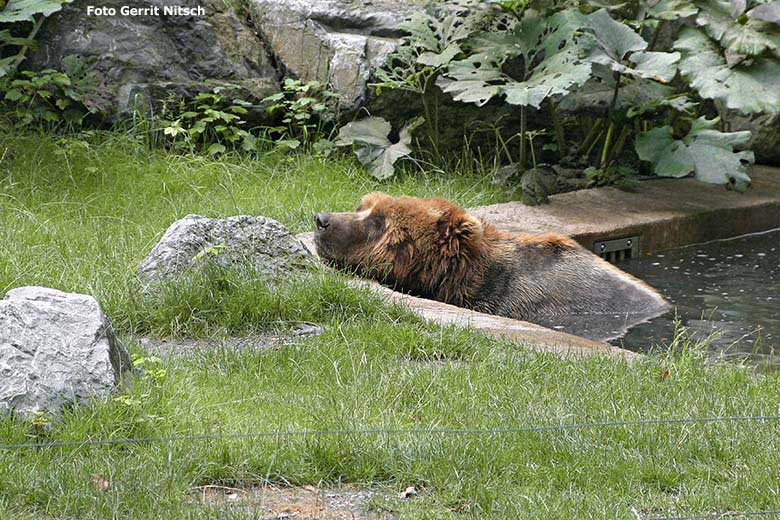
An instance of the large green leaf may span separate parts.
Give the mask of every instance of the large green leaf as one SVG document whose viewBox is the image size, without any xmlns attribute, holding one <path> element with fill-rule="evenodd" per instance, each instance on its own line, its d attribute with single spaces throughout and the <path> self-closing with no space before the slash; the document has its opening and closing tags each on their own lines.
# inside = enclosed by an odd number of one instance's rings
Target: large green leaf
<svg viewBox="0 0 780 520">
<path fill-rule="evenodd" d="M 679 67 L 681 72 L 702 98 L 722 100 L 728 108 L 738 110 L 745 113 L 770 112 L 775 113 L 780 112 L 780 60 L 772 58 L 758 58 L 730 67 L 716 43 L 700 31 L 691 27 L 682 30 L 673 47 L 682 53 L 682 60 Z"/>
<path fill-rule="evenodd" d="M 638 135 L 636 139 L 635 148 L 640 159 L 654 164 L 654 171 L 657 175 L 665 177 L 685 177 L 694 170 L 690 156 L 684 143 L 673 139 L 671 126 L 663 126 Z"/>
<path fill-rule="evenodd" d="M 500 86 L 506 81 L 506 77 L 501 71 L 498 64 L 486 55 L 478 54 L 450 64 L 447 74 L 436 79 L 436 83 L 443 92 L 452 94 L 454 100 L 483 106 L 492 98 L 500 93 Z"/>
<path fill-rule="evenodd" d="M 523 19 L 507 30 L 494 32 L 476 40 L 473 45 L 474 54 L 465 59 L 451 63 L 445 76 L 439 78 L 436 83 L 443 91 L 452 94 L 455 100 L 483 105 L 496 96 L 504 94 L 508 103 L 515 105 L 538 107 L 548 97 L 568 94 L 573 86 L 584 84 L 590 76 L 591 64 L 581 58 L 581 50 L 576 41 L 575 34 L 578 28 L 586 22 L 584 17 L 571 13 L 561 13 L 543 19 L 536 11 L 525 12 Z M 504 73 L 501 67 L 507 59 L 521 57 L 524 70 L 521 78 L 516 78 Z"/>
<path fill-rule="evenodd" d="M 49 16 L 54 13 L 60 11 L 64 3 L 69 3 L 73 0 L 9 0 L 7 4 L 0 12 L 0 23 L 8 23 L 30 21 L 34 21 L 34 15 L 40 14 L 44 16 Z"/>
<path fill-rule="evenodd" d="M 643 50 L 647 48 L 647 42 L 638 34 L 628 26 L 613 19 L 611 17 L 606 9 L 601 9 L 588 16 L 588 25 L 592 30 L 593 36 L 598 43 L 598 48 L 612 60 L 620 62 L 630 53 Z"/>
<path fill-rule="evenodd" d="M 697 14 L 698 8 L 689 0 L 647 0 L 645 8 L 649 17 L 657 19 L 670 21 L 688 17 Z"/>
<path fill-rule="evenodd" d="M 399 133 L 399 139 L 398 143 L 392 143 L 388 137 L 391 130 L 390 123 L 379 117 L 370 117 L 365 119 L 349 123 L 339 130 L 339 139 L 335 145 L 342 146 L 354 145 L 356 155 L 359 161 L 366 166 L 370 174 L 381 181 L 394 175 L 394 164 L 398 159 L 411 153 L 411 132 L 423 122 L 422 118 L 417 118 L 403 127 Z"/>
<path fill-rule="evenodd" d="M 456 44 L 451 44 L 440 52 L 424 52 L 419 55 L 416 63 L 437 68 L 446 64 L 453 60 L 456 56 L 462 52 L 460 46 Z"/>
<path fill-rule="evenodd" d="M 415 45 L 429 51 L 436 51 L 440 45 L 439 40 L 432 26 L 439 23 L 435 17 L 429 15 L 423 11 L 416 11 L 409 19 L 401 23 L 399 28 L 409 33 L 410 37 L 406 39 L 415 43 Z"/>
<path fill-rule="evenodd" d="M 530 106 L 538 108 L 545 99 L 551 96 L 568 94 L 573 86 L 582 86 L 590 77 L 591 64 L 580 59 L 575 49 L 568 49 L 544 59 L 539 65 L 535 67 L 525 82 L 509 81 L 501 88 L 501 92 L 505 94 L 507 103 L 514 105 Z"/>
<path fill-rule="evenodd" d="M 458 42 L 465 40 L 471 33 L 474 24 L 478 17 L 461 17 L 453 13 L 447 15 L 440 19 L 423 11 L 417 11 L 407 20 L 401 24 L 400 28 L 408 32 L 407 42 L 419 50 L 419 54 L 416 60 L 419 64 L 438 68 L 448 63 L 462 52 Z"/>
<path fill-rule="evenodd" d="M 673 53 L 661 52 L 644 51 L 632 54 L 629 59 L 636 67 L 625 71 L 630 74 L 648 79 L 653 79 L 662 83 L 668 83 L 673 79 L 677 71 L 677 65 L 681 56 L 679 52 L 671 52 Z"/>
<path fill-rule="evenodd" d="M 735 149 L 746 145 L 751 136 L 750 131 L 726 133 L 713 130 L 719 119 L 709 120 L 703 117 L 696 120 L 687 136 L 680 140 L 674 139 L 671 126 L 657 128 L 637 136 L 635 147 L 638 155 L 641 160 L 653 163 L 655 173 L 660 176 L 669 177 L 683 177 L 693 173 L 698 180 L 710 183 L 725 184 L 739 191 L 744 191 L 750 182 L 745 163 L 754 163 L 753 152 L 735 152 Z"/>
<path fill-rule="evenodd" d="M 471 46 L 474 53 L 489 57 L 502 63 L 507 59 L 522 56 L 526 62 L 530 62 L 535 54 L 540 50 L 539 43 L 550 30 L 546 20 L 534 11 L 527 11 L 523 18 L 504 30 L 485 32 L 475 39 Z"/>
<path fill-rule="evenodd" d="M 602 9 L 588 16 L 588 25 L 592 32 L 592 40 L 589 44 L 590 48 L 587 58 L 590 62 L 602 65 L 617 73 L 654 80 L 664 83 L 671 81 L 677 73 L 676 65 L 680 57 L 679 53 L 670 53 L 645 51 L 647 43 L 641 36 L 628 26 L 612 19 L 606 10 Z"/>
<path fill-rule="evenodd" d="M 697 24 L 702 27 L 710 37 L 718 41 L 722 47 L 727 49 L 733 53 L 750 56 L 759 56 L 767 50 L 777 51 L 780 46 L 780 27 L 774 25 L 757 18 L 742 19 L 740 9 L 735 10 L 733 4 L 727 0 L 699 0 L 700 11 L 696 19 Z"/>
<path fill-rule="evenodd" d="M 370 146 L 383 147 L 391 144 L 388 138 L 391 128 L 390 123 L 381 117 L 370 117 L 349 123 L 340 129 L 338 145 L 349 145 L 357 143 Z"/>
<path fill-rule="evenodd" d="M 776 0 L 763 4 L 759 5 L 747 12 L 747 16 L 764 21 L 776 24 L 780 23 L 780 0 Z"/>
</svg>

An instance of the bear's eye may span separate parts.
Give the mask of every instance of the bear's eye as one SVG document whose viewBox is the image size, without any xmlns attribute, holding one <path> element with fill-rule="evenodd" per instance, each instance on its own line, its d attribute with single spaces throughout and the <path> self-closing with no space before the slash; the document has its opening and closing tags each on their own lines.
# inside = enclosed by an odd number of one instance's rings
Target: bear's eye
<svg viewBox="0 0 780 520">
<path fill-rule="evenodd" d="M 369 230 L 372 234 L 376 234 L 380 233 L 383 229 L 384 225 L 384 217 L 381 215 L 373 214 L 366 218 L 365 222 Z"/>
</svg>

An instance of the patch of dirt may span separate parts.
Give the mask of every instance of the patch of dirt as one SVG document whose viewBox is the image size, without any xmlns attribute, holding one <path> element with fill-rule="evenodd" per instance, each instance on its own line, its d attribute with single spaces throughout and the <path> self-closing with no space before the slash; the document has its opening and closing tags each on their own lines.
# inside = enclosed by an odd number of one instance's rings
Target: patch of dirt
<svg viewBox="0 0 780 520">
<path fill-rule="evenodd" d="M 212 485 L 193 488 L 192 502 L 213 508 L 224 509 L 240 509 L 264 519 L 289 520 L 386 520 L 395 518 L 391 513 L 368 512 L 368 502 L 372 497 L 380 495 L 378 491 L 348 485 L 332 488 L 320 488 L 310 485 L 299 487 L 287 487 L 271 485 L 246 488 L 234 488 Z"/>
</svg>

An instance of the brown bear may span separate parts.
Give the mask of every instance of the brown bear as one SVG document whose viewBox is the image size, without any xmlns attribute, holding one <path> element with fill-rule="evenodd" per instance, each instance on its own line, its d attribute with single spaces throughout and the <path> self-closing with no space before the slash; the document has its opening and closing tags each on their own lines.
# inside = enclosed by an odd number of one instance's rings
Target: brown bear
<svg viewBox="0 0 780 520">
<path fill-rule="evenodd" d="M 467 214 L 464 210 L 444 199 L 428 199 L 372 193 L 363 197 L 355 212 L 333 213 L 318 213 L 315 218 L 316 230 L 314 239 L 317 252 L 326 262 L 343 269 L 350 269 L 407 293 L 483 312 L 532 322 L 591 338 L 603 340 L 617 337 L 628 327 L 666 312 L 670 306 L 657 291 L 586 250 L 569 238 L 553 234 L 534 236 L 515 236 L 497 231 L 491 224 Z"/>
</svg>

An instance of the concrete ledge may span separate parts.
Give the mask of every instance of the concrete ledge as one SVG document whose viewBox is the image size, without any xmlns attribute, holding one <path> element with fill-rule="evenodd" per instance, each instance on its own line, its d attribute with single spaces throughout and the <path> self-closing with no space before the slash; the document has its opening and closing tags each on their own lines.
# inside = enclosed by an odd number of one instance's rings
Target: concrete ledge
<svg viewBox="0 0 780 520">
<path fill-rule="evenodd" d="M 641 355 L 634 352 L 610 345 L 550 329 L 527 322 L 478 312 L 432 300 L 412 296 L 394 291 L 375 282 L 363 280 L 356 280 L 356 286 L 366 286 L 378 293 L 389 302 L 403 304 L 427 321 L 441 325 L 452 325 L 476 330 L 494 337 L 508 339 L 523 343 L 530 348 L 566 356 L 608 355 L 631 359 Z"/>
<path fill-rule="evenodd" d="M 662 179 L 641 182 L 637 188 L 631 191 L 610 187 L 584 190 L 551 196 L 550 204 L 532 207 L 516 202 L 469 208 L 469 212 L 490 222 L 503 231 L 514 234 L 536 234 L 552 232 L 572 237 L 591 251 L 595 242 L 640 234 L 640 250 L 645 254 L 686 245 L 762 231 L 780 227 L 780 168 L 757 166 L 751 170 L 752 185 L 745 194 L 727 190 L 722 186 L 703 183 L 692 179 Z"/>
</svg>

